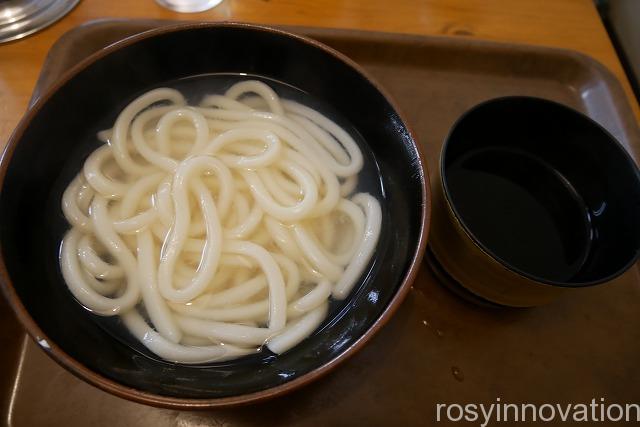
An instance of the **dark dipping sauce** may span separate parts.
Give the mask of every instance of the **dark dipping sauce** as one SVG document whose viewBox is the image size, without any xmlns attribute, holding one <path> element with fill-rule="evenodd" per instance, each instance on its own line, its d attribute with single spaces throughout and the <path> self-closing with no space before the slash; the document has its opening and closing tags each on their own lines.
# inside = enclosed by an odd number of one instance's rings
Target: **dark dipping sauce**
<svg viewBox="0 0 640 427">
<path fill-rule="evenodd" d="M 469 152 L 452 163 L 446 170 L 446 175 L 449 194 L 457 212 L 473 235 L 496 257 L 517 269 L 553 281 L 569 281 L 578 273 L 588 257 L 592 236 L 592 230 L 588 208 L 578 193 L 564 176 L 541 159 L 527 153 L 502 147 L 496 149 L 490 147 Z"/>
<path fill-rule="evenodd" d="M 444 192 L 456 220 L 479 249 L 506 269 L 539 283 L 563 287 L 582 287 L 607 282 L 628 269 L 640 255 L 640 176 L 633 160 L 612 135 L 588 117 L 561 104 L 540 98 L 521 96 L 508 96 L 485 101 L 466 112 L 454 125 L 443 147 L 441 162 L 441 175 Z"/>
</svg>

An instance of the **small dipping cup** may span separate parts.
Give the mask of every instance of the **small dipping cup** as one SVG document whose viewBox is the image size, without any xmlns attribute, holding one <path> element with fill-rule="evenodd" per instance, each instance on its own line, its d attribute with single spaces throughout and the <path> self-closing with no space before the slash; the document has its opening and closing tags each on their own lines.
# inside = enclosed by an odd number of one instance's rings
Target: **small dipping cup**
<svg viewBox="0 0 640 427">
<path fill-rule="evenodd" d="M 569 288 L 579 288 L 608 282 L 629 269 L 636 261 L 640 252 L 640 177 L 637 166 L 623 147 L 603 128 L 585 115 L 558 103 L 531 97 L 505 97 L 484 102 L 464 114 L 453 127 L 442 149 L 439 172 L 433 194 L 433 225 L 431 233 L 429 259 L 460 288 L 476 299 L 503 306 L 526 307 L 548 303 Z"/>
</svg>

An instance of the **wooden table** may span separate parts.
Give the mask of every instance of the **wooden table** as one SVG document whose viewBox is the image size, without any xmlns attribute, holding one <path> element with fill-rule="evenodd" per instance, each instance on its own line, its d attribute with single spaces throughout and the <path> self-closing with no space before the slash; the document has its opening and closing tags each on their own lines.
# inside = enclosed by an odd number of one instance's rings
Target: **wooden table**
<svg viewBox="0 0 640 427">
<path fill-rule="evenodd" d="M 198 20 L 233 20 L 267 24 L 281 24 L 344 28 L 433 35 L 447 35 L 560 47 L 579 51 L 589 55 L 606 65 L 622 82 L 636 115 L 640 118 L 640 112 L 617 56 L 591 0 L 560 0 L 545 2 L 537 0 L 297 0 L 225 0 L 213 10 L 196 14 L 177 14 L 159 6 L 152 0 L 83 0 L 71 13 L 52 26 L 25 39 L 0 46 L 0 146 L 4 145 L 25 110 L 41 66 L 50 47 L 64 32 L 88 20 L 100 18 L 144 18 Z"/>
</svg>

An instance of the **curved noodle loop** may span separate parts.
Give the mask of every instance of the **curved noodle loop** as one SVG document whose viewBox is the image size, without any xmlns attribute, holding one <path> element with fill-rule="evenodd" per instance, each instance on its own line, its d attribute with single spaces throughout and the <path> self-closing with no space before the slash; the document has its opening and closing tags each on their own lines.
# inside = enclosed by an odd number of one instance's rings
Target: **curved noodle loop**
<svg viewBox="0 0 640 427">
<path fill-rule="evenodd" d="M 368 267 L 379 237 L 382 215 L 379 202 L 368 193 L 353 194 L 363 162 L 362 153 L 350 134 L 322 114 L 296 102 L 281 99 L 271 87 L 259 81 L 249 80 L 235 84 L 223 95 L 206 95 L 199 106 L 189 106 L 181 93 L 169 88 L 155 89 L 137 98 L 121 112 L 112 129 L 100 132 L 97 138 L 105 142 L 88 157 L 81 172 L 74 178 L 63 195 L 62 208 L 71 228 L 63 239 L 60 252 L 61 269 L 70 291 L 82 305 L 99 315 L 119 315 L 133 336 L 157 356 L 178 363 L 199 363 L 231 359 L 257 352 L 264 345 L 275 353 L 283 353 L 310 335 L 326 318 L 329 298 L 345 299 Z"/>
</svg>

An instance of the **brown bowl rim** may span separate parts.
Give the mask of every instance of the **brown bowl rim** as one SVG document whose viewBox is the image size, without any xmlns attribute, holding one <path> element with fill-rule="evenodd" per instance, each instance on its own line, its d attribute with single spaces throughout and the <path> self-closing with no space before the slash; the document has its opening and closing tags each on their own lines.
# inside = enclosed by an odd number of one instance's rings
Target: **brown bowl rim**
<svg viewBox="0 0 640 427">
<path fill-rule="evenodd" d="M 362 348 L 390 319 L 397 310 L 408 293 L 417 275 L 426 246 L 431 215 L 430 189 L 427 165 L 423 151 L 406 119 L 391 96 L 363 68 L 343 54 L 313 39 L 271 27 L 239 22 L 201 22 L 197 23 L 182 23 L 151 29 L 125 38 L 102 49 L 86 58 L 74 66 L 44 92 L 25 114 L 10 137 L 0 159 L 0 192 L 16 145 L 35 116 L 57 90 L 86 68 L 104 56 L 145 39 L 168 33 L 204 28 L 242 28 L 276 34 L 294 39 L 320 49 L 351 67 L 376 88 L 398 115 L 407 129 L 419 158 L 419 168 L 422 191 L 422 202 L 420 232 L 418 244 L 408 269 L 398 289 L 382 313 L 365 333 L 340 354 L 319 367 L 288 382 L 261 391 L 220 398 L 197 399 L 163 396 L 129 387 L 100 375 L 73 358 L 47 337 L 25 308 L 15 290 L 5 265 L 3 252 L 0 246 L 0 287 L 17 317 L 33 340 L 40 344 L 44 339 L 47 346 L 39 345 L 52 359 L 79 378 L 107 392 L 135 402 L 171 409 L 203 409 L 238 406 L 265 401 L 293 391 L 327 374 Z"/>
</svg>

